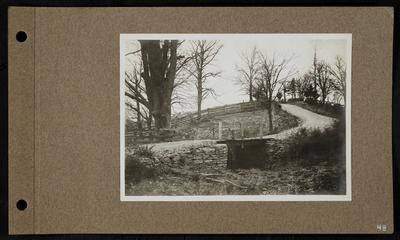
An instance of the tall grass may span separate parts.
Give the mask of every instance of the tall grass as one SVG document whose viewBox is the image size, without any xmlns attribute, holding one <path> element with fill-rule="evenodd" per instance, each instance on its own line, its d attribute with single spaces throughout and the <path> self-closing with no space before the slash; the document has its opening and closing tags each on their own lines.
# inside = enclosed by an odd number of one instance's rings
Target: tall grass
<svg viewBox="0 0 400 240">
<path fill-rule="evenodd" d="M 136 145 L 134 149 L 134 154 L 137 156 L 142 157 L 153 158 L 155 155 L 154 149 L 153 151 L 154 146 L 142 145 Z"/>
</svg>

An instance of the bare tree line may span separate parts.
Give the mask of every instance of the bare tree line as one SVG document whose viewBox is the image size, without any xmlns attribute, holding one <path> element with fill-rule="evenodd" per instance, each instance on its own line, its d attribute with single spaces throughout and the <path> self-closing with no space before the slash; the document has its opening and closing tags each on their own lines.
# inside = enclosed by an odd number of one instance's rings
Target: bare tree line
<svg viewBox="0 0 400 240">
<path fill-rule="evenodd" d="M 219 41 L 198 40 L 189 42 L 186 48 L 182 48 L 183 41 L 173 40 L 139 40 L 139 49 L 125 55 L 135 54 L 138 58 L 125 73 L 125 82 L 126 88 L 125 95 L 127 99 L 126 106 L 135 113 L 139 131 L 144 127 L 157 129 L 170 128 L 171 122 L 171 109 L 174 104 L 187 104 L 189 98 L 185 94 L 188 88 L 195 90 L 198 122 L 201 120 L 202 104 L 207 97 L 216 96 L 215 90 L 207 85 L 210 80 L 221 76 L 221 71 L 213 66 L 223 46 Z M 334 96 L 334 101 L 339 102 L 345 99 L 346 79 L 346 68 L 343 60 L 338 56 L 333 66 L 322 60 L 318 60 L 315 52 L 312 66 L 308 72 L 299 77 L 292 77 L 298 74 L 292 63 L 292 58 L 283 58 L 274 54 L 267 54 L 254 47 L 249 51 L 240 54 L 241 63 L 235 66 L 238 74 L 236 80 L 245 94 L 249 97 L 249 101 L 260 101 L 265 102 L 269 120 L 269 130 L 273 131 L 272 118 L 272 103 L 277 99 L 286 101 L 288 96 L 292 99 L 298 99 L 326 103 L 329 96 Z"/>
<path fill-rule="evenodd" d="M 244 93 L 249 96 L 249 102 L 264 96 L 269 103 L 273 93 L 275 95 L 272 100 L 276 98 L 286 101 L 287 93 L 293 99 L 298 98 L 302 100 L 327 102 L 327 97 L 332 94 L 336 103 L 338 103 L 345 99 L 346 81 L 346 67 L 344 61 L 341 57 L 337 56 L 335 64 L 333 66 L 322 60 L 317 59 L 316 52 L 314 54 L 313 63 L 309 71 L 297 78 L 288 78 L 292 75 L 296 74 L 297 72 L 289 68 L 290 58 L 280 59 L 281 62 L 277 63 L 276 56 L 268 58 L 267 55 L 254 47 L 250 51 L 241 53 L 241 61 L 237 68 L 238 73 L 237 82 L 241 87 Z M 270 85 L 265 85 L 264 80 L 272 75 L 278 76 L 283 72 L 289 73 L 277 81 L 272 81 Z M 272 92 L 265 92 L 265 89 L 272 90 Z"/>
<path fill-rule="evenodd" d="M 266 108 L 268 112 L 268 121 L 269 131 L 273 131 L 272 110 L 272 103 L 276 97 L 276 92 L 280 89 L 290 76 L 291 76 L 297 73 L 291 64 L 291 58 L 280 58 L 275 54 L 269 55 L 258 50 L 254 47 L 250 52 L 241 54 L 242 63 L 236 67 L 239 74 L 236 82 L 241 86 L 245 94 L 249 96 L 249 101 L 257 100 L 258 101 L 262 101 L 266 103 Z"/>
</svg>

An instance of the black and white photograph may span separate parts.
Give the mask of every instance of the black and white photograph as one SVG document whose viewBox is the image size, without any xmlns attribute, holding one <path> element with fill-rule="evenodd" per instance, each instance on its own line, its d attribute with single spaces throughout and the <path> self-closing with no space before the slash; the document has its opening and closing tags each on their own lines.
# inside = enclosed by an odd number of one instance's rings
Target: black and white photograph
<svg viewBox="0 0 400 240">
<path fill-rule="evenodd" d="M 351 93 L 351 34 L 133 34 L 125 33 L 120 35 L 120 137 L 121 152 L 120 164 L 121 201 L 351 201 Z"/>
</svg>

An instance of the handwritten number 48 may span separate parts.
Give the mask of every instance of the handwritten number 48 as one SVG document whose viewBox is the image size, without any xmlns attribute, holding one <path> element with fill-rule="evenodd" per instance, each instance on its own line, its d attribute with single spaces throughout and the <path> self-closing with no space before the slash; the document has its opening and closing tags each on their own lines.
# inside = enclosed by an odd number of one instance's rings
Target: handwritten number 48
<svg viewBox="0 0 400 240">
<path fill-rule="evenodd" d="M 377 230 L 379 231 L 383 231 L 383 232 L 387 231 L 387 227 L 386 224 L 377 224 Z"/>
</svg>

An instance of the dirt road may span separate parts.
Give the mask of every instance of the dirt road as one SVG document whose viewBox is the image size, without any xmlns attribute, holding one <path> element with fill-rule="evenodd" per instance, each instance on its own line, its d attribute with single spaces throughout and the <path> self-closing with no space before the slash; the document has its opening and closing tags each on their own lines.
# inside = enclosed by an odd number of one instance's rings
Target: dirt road
<svg viewBox="0 0 400 240">
<path fill-rule="evenodd" d="M 295 116 L 299 118 L 300 122 L 299 126 L 291 129 L 286 130 L 276 134 L 264 136 L 263 138 L 271 138 L 282 139 L 287 137 L 301 128 L 314 129 L 318 129 L 322 130 L 329 127 L 334 123 L 335 119 L 330 117 L 324 116 L 294 105 L 288 104 L 281 104 L 282 109 Z"/>
</svg>

